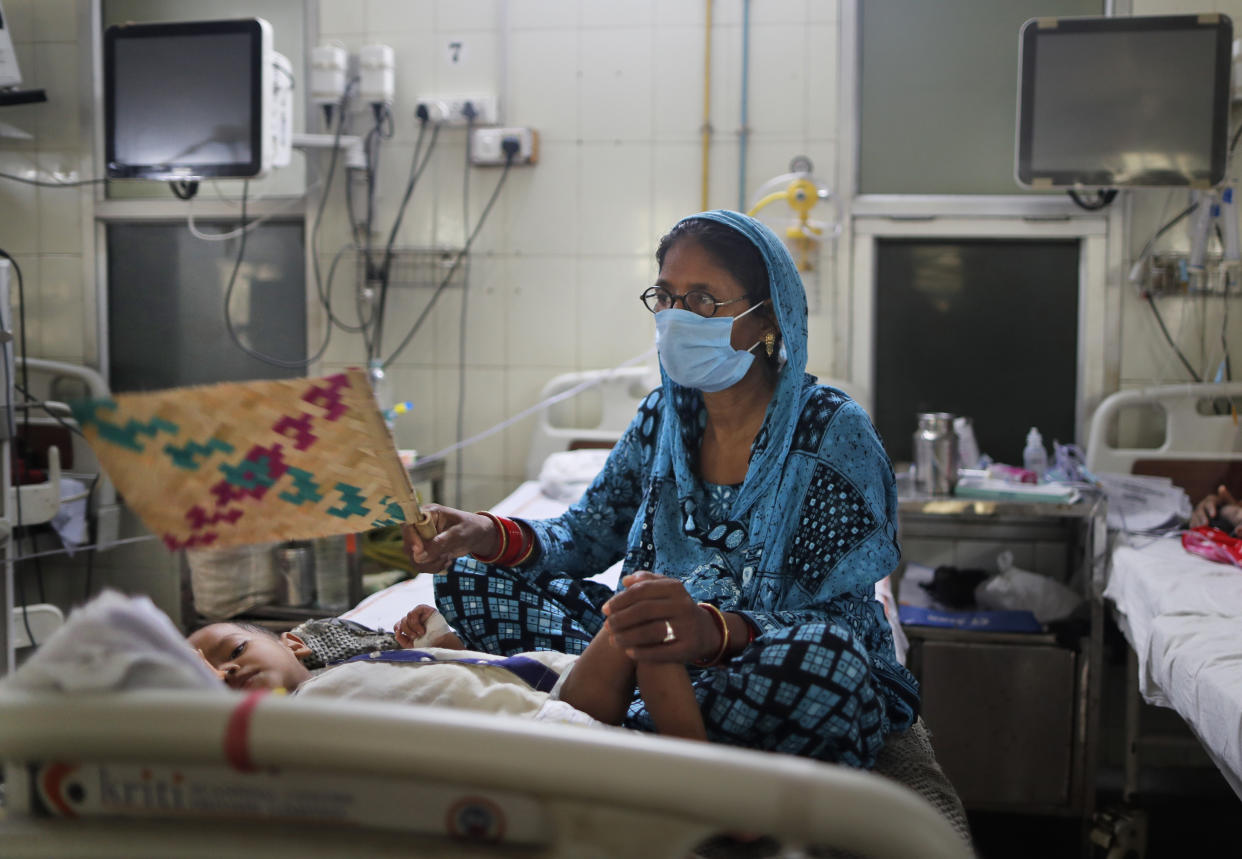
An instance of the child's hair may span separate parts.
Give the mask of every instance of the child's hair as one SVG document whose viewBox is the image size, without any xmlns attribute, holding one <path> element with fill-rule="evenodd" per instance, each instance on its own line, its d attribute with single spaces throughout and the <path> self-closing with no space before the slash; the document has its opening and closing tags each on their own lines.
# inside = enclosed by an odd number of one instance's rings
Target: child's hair
<svg viewBox="0 0 1242 859">
<path fill-rule="evenodd" d="M 205 622 L 197 625 L 187 633 L 187 637 L 192 634 L 214 625 L 223 624 L 227 624 L 233 626 L 255 633 L 262 634 L 275 639 L 279 640 L 280 636 L 272 630 L 252 622 L 228 619 L 230 620 L 213 621 Z"/>
</svg>

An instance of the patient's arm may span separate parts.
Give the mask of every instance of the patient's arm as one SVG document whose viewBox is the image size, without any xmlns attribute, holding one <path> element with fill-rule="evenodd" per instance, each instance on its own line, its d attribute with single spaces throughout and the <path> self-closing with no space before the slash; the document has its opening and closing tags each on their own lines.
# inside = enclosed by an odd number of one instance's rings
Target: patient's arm
<svg viewBox="0 0 1242 859">
<path fill-rule="evenodd" d="M 606 724 L 621 725 L 632 699 L 636 682 L 658 732 L 665 735 L 706 740 L 706 734 L 696 698 L 685 666 L 679 663 L 644 663 L 637 665 L 612 640 L 612 636 L 605 630 L 598 634 L 576 662 L 561 690 L 560 699 Z"/>
<path fill-rule="evenodd" d="M 394 624 L 393 632 L 399 644 L 404 648 L 414 647 L 417 641 L 419 645 L 454 649 L 465 649 L 463 643 L 449 627 L 437 610 L 431 606 L 423 604 L 417 606 Z"/>
<path fill-rule="evenodd" d="M 600 721 L 614 725 L 621 724 L 633 696 L 635 685 L 635 663 L 618 647 L 613 644 L 609 632 L 598 633 L 575 663 L 560 691 L 560 699 Z"/>
<path fill-rule="evenodd" d="M 705 728 L 700 709 L 685 666 L 679 663 L 645 662 L 637 664 L 636 673 L 638 688 L 659 734 L 690 739 L 707 740 Z"/>
</svg>

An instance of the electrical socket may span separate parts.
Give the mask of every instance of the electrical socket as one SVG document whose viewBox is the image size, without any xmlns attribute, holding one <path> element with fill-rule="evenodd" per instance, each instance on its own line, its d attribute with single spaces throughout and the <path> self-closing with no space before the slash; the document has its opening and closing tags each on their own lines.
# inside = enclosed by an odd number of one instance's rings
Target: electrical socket
<svg viewBox="0 0 1242 859">
<path fill-rule="evenodd" d="M 493 125 L 498 122 L 498 103 L 495 95 L 466 95 L 464 96 L 432 96 L 420 97 L 417 101 L 417 107 L 426 108 L 430 122 L 453 126 L 465 126 L 469 124 L 465 111 L 466 104 L 470 104 L 475 109 L 474 126 Z"/>
<path fill-rule="evenodd" d="M 503 149 L 505 140 L 514 140 L 519 148 L 511 160 L 513 165 L 534 165 L 538 159 L 538 133 L 533 129 L 522 127 L 475 128 L 471 133 L 470 148 L 470 164 L 477 166 L 504 166 L 508 157 Z"/>
</svg>

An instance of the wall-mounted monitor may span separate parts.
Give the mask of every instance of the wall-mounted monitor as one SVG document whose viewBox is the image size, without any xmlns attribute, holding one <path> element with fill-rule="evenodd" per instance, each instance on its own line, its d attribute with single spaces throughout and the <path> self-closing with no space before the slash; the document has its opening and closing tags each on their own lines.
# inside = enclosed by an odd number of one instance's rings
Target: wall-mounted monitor
<svg viewBox="0 0 1242 859">
<path fill-rule="evenodd" d="M 191 22 L 126 24 L 109 27 L 104 33 L 105 158 L 109 178 L 176 181 L 226 177 L 251 178 L 261 176 L 271 166 L 270 101 L 272 90 L 272 41 L 270 24 L 259 18 Z"/>
<path fill-rule="evenodd" d="M 1226 171 L 1231 62 L 1232 22 L 1226 15 L 1216 14 L 1093 18 L 1038 18 L 1027 21 L 1020 30 L 1019 89 L 1015 176 L 1021 185 L 1033 188 L 1076 187 L 1104 188 L 1170 186 L 1209 187 L 1222 181 Z"/>
</svg>

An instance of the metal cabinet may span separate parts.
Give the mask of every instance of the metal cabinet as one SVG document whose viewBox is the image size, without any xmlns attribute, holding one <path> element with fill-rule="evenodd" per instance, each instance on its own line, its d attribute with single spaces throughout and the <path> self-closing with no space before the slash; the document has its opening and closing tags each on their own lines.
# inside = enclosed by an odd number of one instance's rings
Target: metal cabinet
<svg viewBox="0 0 1242 859">
<path fill-rule="evenodd" d="M 1058 578 L 1087 597 L 1086 624 L 1071 634 L 1017 634 L 910 626 L 905 628 L 910 644 L 908 663 L 922 685 L 922 716 L 935 737 L 936 755 L 969 809 L 1081 816 L 1085 830 L 1094 811 L 1102 651 L 1103 616 L 1098 592 L 1103 568 L 1105 528 L 1103 503 L 1052 504 L 974 501 L 954 498 L 908 498 L 900 502 L 900 531 L 903 543 L 903 562 L 994 569 L 995 557 L 1002 548 L 1015 552 L 1015 566 Z"/>
</svg>

